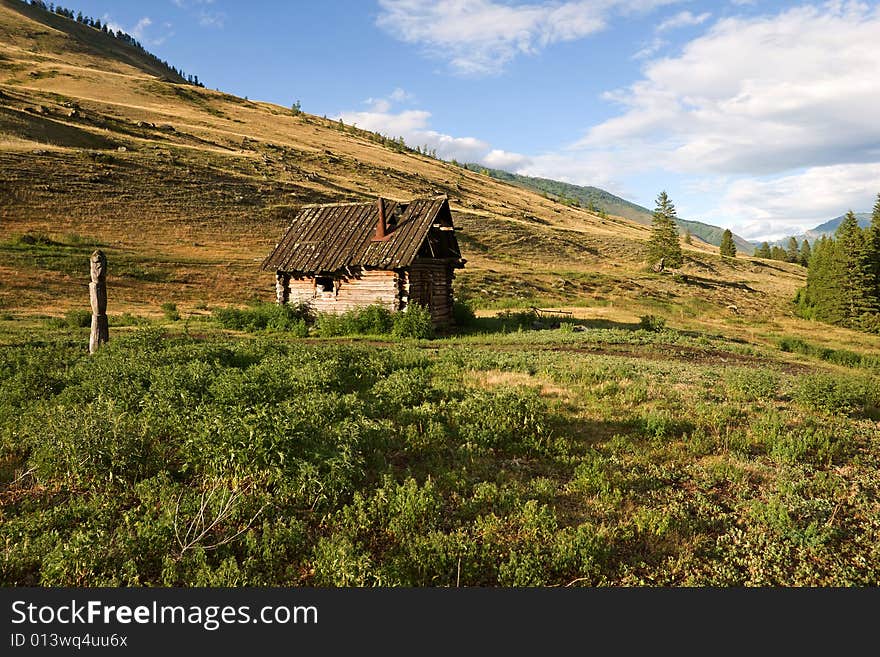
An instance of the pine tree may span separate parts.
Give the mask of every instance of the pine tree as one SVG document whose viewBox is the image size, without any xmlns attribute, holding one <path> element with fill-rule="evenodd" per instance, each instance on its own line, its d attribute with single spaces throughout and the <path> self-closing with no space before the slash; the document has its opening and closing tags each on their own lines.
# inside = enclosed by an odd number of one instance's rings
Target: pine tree
<svg viewBox="0 0 880 657">
<path fill-rule="evenodd" d="M 869 270 L 871 274 L 871 294 L 872 306 L 876 308 L 880 308 L 880 194 L 878 194 L 876 203 L 873 208 L 871 225 L 866 232 L 866 247 Z"/>
<path fill-rule="evenodd" d="M 721 256 L 735 258 L 737 251 L 733 238 L 733 234 L 729 229 L 725 229 L 722 235 L 719 249 Z"/>
<path fill-rule="evenodd" d="M 754 255 L 759 258 L 770 259 L 771 257 L 771 251 L 768 242 L 764 241 L 755 251 Z"/>
<path fill-rule="evenodd" d="M 779 261 L 787 261 L 787 254 L 786 250 L 781 247 L 775 244 L 771 249 L 770 254 L 771 259 Z"/>
<path fill-rule="evenodd" d="M 689 229 L 686 229 L 685 232 L 683 239 L 683 242 L 688 245 L 692 245 L 692 235 Z"/>
<path fill-rule="evenodd" d="M 664 190 L 657 198 L 652 221 L 652 234 L 648 244 L 649 257 L 652 263 L 657 263 L 662 259 L 665 266 L 674 267 L 680 267 L 683 263 L 683 257 L 679 240 L 678 228 L 675 222 L 676 218 L 676 211 L 674 205 L 669 199 Z"/>
<path fill-rule="evenodd" d="M 799 260 L 799 256 L 800 246 L 797 239 L 791 236 L 788 241 L 786 251 L 786 260 L 791 263 L 797 263 Z"/>
<path fill-rule="evenodd" d="M 811 256 L 811 247 L 809 241 L 805 238 L 803 242 L 802 242 L 798 261 L 800 265 L 804 267 L 808 267 Z"/>
<path fill-rule="evenodd" d="M 863 316 L 876 310 L 873 306 L 873 283 L 865 236 L 854 214 L 850 209 L 835 233 L 835 240 L 838 244 L 838 251 L 837 255 L 839 262 L 841 300 L 844 306 L 846 316 L 843 323 L 852 327 L 858 326 Z"/>
<path fill-rule="evenodd" d="M 831 239 L 823 235 L 815 244 L 808 269 L 806 287 L 798 300 L 804 316 L 826 322 L 838 324 L 846 321 L 846 309 L 840 293 L 840 282 L 845 274 L 840 270 L 841 260 L 838 256 L 838 245 Z"/>
</svg>

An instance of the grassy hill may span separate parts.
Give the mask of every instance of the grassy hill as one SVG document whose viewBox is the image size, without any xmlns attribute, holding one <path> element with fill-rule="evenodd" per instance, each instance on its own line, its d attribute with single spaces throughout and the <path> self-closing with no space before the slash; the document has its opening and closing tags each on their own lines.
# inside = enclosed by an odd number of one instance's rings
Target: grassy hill
<svg viewBox="0 0 880 657">
<path fill-rule="evenodd" d="M 487 168 L 477 164 L 470 163 L 465 165 L 469 170 L 488 173 L 491 177 L 528 189 L 536 191 L 569 205 L 576 205 L 595 212 L 624 217 L 641 224 L 648 225 L 652 222 L 652 211 L 646 208 L 616 196 L 602 189 L 590 186 L 581 186 L 550 179 L 520 175 L 497 169 Z M 698 221 L 680 219 L 676 222 L 681 228 L 689 231 L 696 238 L 714 246 L 719 246 L 725 229 Z M 734 241 L 739 252 L 750 255 L 754 252 L 754 245 L 740 236 L 734 234 Z"/>
<path fill-rule="evenodd" d="M 722 260 L 715 247 L 694 241 L 679 272 L 653 273 L 644 257 L 649 228 L 614 212 L 600 214 L 412 151 L 377 135 L 281 107 L 172 81 L 138 51 L 76 23 L 0 0 L 0 547 L 0 584 L 7 586 L 427 586 L 876 585 L 880 571 L 879 487 L 880 349 L 876 337 L 796 318 L 791 299 L 804 282 L 803 267 L 744 256 Z M 425 341 L 358 326 L 358 319 L 295 318 L 271 303 L 275 284 L 258 265 L 282 234 L 292 211 L 304 203 L 448 194 L 467 266 L 456 276 L 455 293 L 475 306 L 478 315 L 453 334 Z M 110 343 L 88 356 L 88 255 L 98 245 L 107 253 Z M 558 328 L 535 328 L 532 304 L 573 312 Z"/>
<path fill-rule="evenodd" d="M 711 282 L 701 288 L 650 273 L 644 258 L 647 227 L 610 212 L 606 217 L 550 199 L 539 194 L 384 142 L 374 134 L 285 108 L 166 80 L 164 71 L 153 71 L 136 50 L 67 19 L 4 0 L 0 5 L 0 55 L 6 65 L 0 71 L 0 144 L 4 257 L 0 302 L 9 312 L 54 314 L 84 303 L 70 291 L 81 277 L 79 259 L 94 243 L 107 249 L 116 310 L 155 314 L 161 302 L 174 302 L 194 312 L 197 304 L 271 298 L 273 282 L 254 265 L 278 241 L 291 210 L 304 203 L 448 193 L 469 263 L 458 279 L 458 293 L 482 307 L 539 304 L 578 306 L 600 316 L 631 301 L 629 320 L 650 309 L 653 303 L 672 303 L 678 316 L 695 317 L 694 297 L 723 311 L 730 304 L 761 316 L 787 302 L 803 279 L 798 267 L 771 270 L 753 260 L 721 261 L 715 248 L 697 243 L 688 249 L 684 271 Z M 13 243 L 23 233 L 44 234 L 49 240 L 37 247 Z"/>
</svg>

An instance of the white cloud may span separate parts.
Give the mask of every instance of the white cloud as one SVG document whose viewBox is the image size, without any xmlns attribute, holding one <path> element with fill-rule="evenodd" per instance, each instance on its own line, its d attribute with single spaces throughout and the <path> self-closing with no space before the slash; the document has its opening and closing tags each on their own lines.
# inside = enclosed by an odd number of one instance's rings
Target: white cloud
<svg viewBox="0 0 880 657">
<path fill-rule="evenodd" d="M 437 151 L 438 156 L 444 159 L 455 159 L 465 162 L 479 161 L 491 150 L 488 142 L 472 137 L 456 137 L 433 130 L 429 127 L 430 112 L 423 110 L 404 110 L 397 113 L 386 111 L 344 111 L 336 118 L 340 118 L 346 123 L 394 138 L 402 136 L 408 145 L 415 147 L 427 145 Z"/>
<path fill-rule="evenodd" d="M 500 168 L 509 170 L 524 166 L 531 161 L 526 156 L 493 148 L 485 141 L 472 137 L 457 137 L 439 132 L 430 127 L 431 112 L 420 109 L 404 109 L 396 112 L 392 111 L 393 105 L 413 101 L 414 95 L 398 87 L 393 90 L 388 96 L 368 99 L 364 102 L 368 107 L 368 111 L 346 111 L 335 117 L 349 124 L 394 138 L 402 136 L 407 144 L 413 147 L 427 147 L 436 151 L 438 156 L 448 160 L 455 159 L 462 162 L 476 162 L 495 168 Z"/>
<path fill-rule="evenodd" d="M 368 107 L 371 112 L 380 113 L 389 113 L 393 105 L 413 100 L 415 96 L 401 88 L 397 87 L 388 96 L 375 98 L 367 98 L 364 102 Z"/>
<path fill-rule="evenodd" d="M 115 32 L 121 31 L 128 34 L 144 44 L 154 46 L 160 45 L 173 35 L 171 23 L 166 22 L 161 25 L 165 32 L 161 35 L 157 36 L 150 35 L 156 30 L 148 30 L 154 23 L 150 17 L 143 17 L 138 20 L 134 26 L 127 28 L 113 20 L 109 14 L 105 13 L 102 17 L 102 22 L 107 26 L 108 30 Z"/>
<path fill-rule="evenodd" d="M 226 14 L 223 12 L 212 12 L 201 10 L 198 19 L 200 26 L 207 27 L 221 29 L 225 26 Z"/>
<path fill-rule="evenodd" d="M 480 158 L 480 163 L 492 168 L 502 169 L 508 171 L 517 172 L 528 166 L 532 163 L 532 159 L 527 156 L 517 153 L 497 149 L 493 149 Z"/>
<path fill-rule="evenodd" d="M 797 173 L 768 180 L 756 179 L 743 179 L 734 181 L 728 186 L 715 214 L 732 223 L 734 231 L 746 237 L 757 239 L 774 239 L 811 228 L 850 209 L 857 211 L 869 210 L 880 189 L 880 162 L 864 164 L 853 164 L 813 167 Z"/>
<path fill-rule="evenodd" d="M 643 77 L 628 87 L 604 94 L 603 99 L 621 105 L 620 114 L 589 129 L 583 138 L 559 153 L 534 158 L 530 171 L 556 178 L 559 171 L 581 184 L 611 183 L 637 175 L 661 176 L 693 186 L 709 181 L 693 200 L 705 220 L 737 225 L 744 235 L 759 237 L 793 228 L 805 229 L 847 210 L 868 210 L 880 188 L 880 122 L 876 119 L 880 98 L 880 7 L 839 1 L 793 8 L 771 16 L 723 19 L 714 24 L 704 35 L 686 44 L 679 55 L 653 60 L 643 67 Z"/>
<path fill-rule="evenodd" d="M 656 28 L 657 33 L 685 27 L 697 26 L 702 24 L 711 17 L 711 13 L 707 12 L 696 15 L 689 11 L 683 11 L 661 22 Z"/>
<path fill-rule="evenodd" d="M 390 101 L 399 103 L 415 99 L 414 98 L 414 95 L 406 91 L 401 88 L 397 87 L 392 92 L 388 97 Z"/>
<path fill-rule="evenodd" d="M 139 19 L 135 26 L 131 29 L 131 35 L 135 37 L 136 39 L 141 40 L 145 38 L 144 30 L 154 23 L 149 17 L 144 17 Z"/>
<path fill-rule="evenodd" d="M 644 78 L 625 89 L 604 95 L 606 99 L 623 104 L 624 113 L 592 128 L 579 144 L 583 148 L 638 149 L 652 155 L 663 153 L 666 166 L 678 171 L 767 174 L 808 166 L 829 165 L 843 162 L 874 161 L 880 158 L 880 127 L 874 108 L 880 106 L 880 13 L 850 4 L 836 4 L 822 9 L 810 6 L 794 9 L 770 18 L 721 20 L 704 36 L 687 44 L 679 57 L 656 60 L 645 67 Z"/>
<path fill-rule="evenodd" d="M 427 53 L 447 60 L 453 71 L 465 75 L 485 75 L 499 73 L 516 55 L 536 53 L 542 48 L 555 43 L 580 39 L 604 29 L 612 13 L 645 12 L 657 6 L 675 3 L 683 0 L 580 0 L 565 2 L 543 2 L 509 5 L 493 0 L 379 0 L 382 11 L 376 23 L 396 38 L 424 46 Z"/>
<path fill-rule="evenodd" d="M 193 10 L 189 12 L 194 15 L 200 26 L 221 29 L 225 26 L 226 15 L 224 11 L 209 10 L 207 7 L 214 4 L 214 0 L 171 0 L 174 5 L 181 9 Z"/>
<path fill-rule="evenodd" d="M 632 55 L 631 59 L 637 60 L 646 59 L 653 56 L 670 43 L 668 41 L 659 37 L 655 37 L 651 41 L 647 43 L 638 51 Z"/>
</svg>

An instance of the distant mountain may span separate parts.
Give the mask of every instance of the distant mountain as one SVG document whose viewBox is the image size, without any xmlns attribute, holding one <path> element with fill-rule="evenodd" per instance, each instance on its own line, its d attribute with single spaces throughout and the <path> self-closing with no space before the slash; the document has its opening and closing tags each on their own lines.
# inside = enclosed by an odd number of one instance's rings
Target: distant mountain
<svg viewBox="0 0 880 657">
<path fill-rule="evenodd" d="M 644 207 L 616 196 L 602 189 L 591 186 L 581 186 L 550 179 L 520 175 L 497 169 L 488 168 L 474 163 L 463 165 L 470 170 L 478 172 L 486 172 L 493 178 L 528 189 L 539 192 L 561 201 L 579 205 L 584 208 L 624 217 L 641 224 L 650 224 L 653 216 L 652 211 Z M 678 223 L 681 228 L 689 230 L 692 235 L 708 243 L 716 246 L 720 245 L 723 228 L 697 221 L 679 219 Z M 755 245 L 734 234 L 734 241 L 739 251 L 748 254 L 753 253 Z"/>
<path fill-rule="evenodd" d="M 833 236 L 835 232 L 844 219 L 845 215 L 841 215 L 804 232 L 794 236 L 800 243 L 807 238 L 811 243 L 823 236 Z M 857 219 L 860 227 L 865 228 L 871 225 L 871 213 L 854 213 Z M 791 237 L 786 237 L 769 243 L 771 247 L 775 245 L 785 247 Z M 760 245 L 761 242 L 755 242 L 754 245 Z"/>
<path fill-rule="evenodd" d="M 842 215 L 819 225 L 807 232 L 808 235 L 814 233 L 818 236 L 825 234 L 829 235 L 834 233 L 846 216 Z M 871 223 L 871 213 L 854 213 L 861 228 L 869 227 Z"/>
</svg>

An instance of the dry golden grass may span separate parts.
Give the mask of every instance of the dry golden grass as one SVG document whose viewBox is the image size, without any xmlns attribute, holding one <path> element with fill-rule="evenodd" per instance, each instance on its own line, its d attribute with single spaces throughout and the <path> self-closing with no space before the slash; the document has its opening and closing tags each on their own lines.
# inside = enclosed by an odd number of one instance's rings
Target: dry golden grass
<svg viewBox="0 0 880 657">
<path fill-rule="evenodd" d="M 802 267 L 744 257 L 722 261 L 715 248 L 698 241 L 686 247 L 685 278 L 651 273 L 643 255 L 649 228 L 619 217 L 601 217 L 441 161 L 375 143 L 367 133 L 271 104 L 241 99 L 221 92 L 160 81 L 130 53 L 125 58 L 101 35 L 79 25 L 65 33 L 69 21 L 58 18 L 49 26 L 24 17 L 12 0 L 1 0 L 0 11 L 0 231 L 6 263 L 0 270 L 0 306 L 11 313 L 57 313 L 85 304 L 86 261 L 79 276 L 68 260 L 63 272 L 21 250 L 10 253 L 9 243 L 22 233 L 43 234 L 60 243 L 73 234 L 81 245 L 101 244 L 110 259 L 110 301 L 113 308 L 154 308 L 168 300 L 187 308 L 272 298 L 273 277 L 259 270 L 259 262 L 281 236 L 293 209 L 305 203 L 361 200 L 380 195 L 400 199 L 444 193 L 450 197 L 467 265 L 457 279 L 459 294 L 484 307 L 543 305 L 572 309 L 578 317 L 634 322 L 643 314 L 660 314 L 677 327 L 708 329 L 752 340 L 782 332 L 815 336 L 816 327 L 793 317 L 790 301 L 805 279 Z M 161 270 L 161 277 L 114 277 L 121 257 L 127 266 Z M 861 339 L 846 331 L 822 329 L 840 343 Z M 79 116 L 70 117 L 69 103 L 77 103 Z"/>
</svg>

